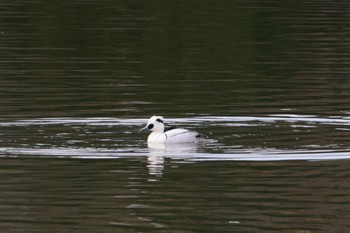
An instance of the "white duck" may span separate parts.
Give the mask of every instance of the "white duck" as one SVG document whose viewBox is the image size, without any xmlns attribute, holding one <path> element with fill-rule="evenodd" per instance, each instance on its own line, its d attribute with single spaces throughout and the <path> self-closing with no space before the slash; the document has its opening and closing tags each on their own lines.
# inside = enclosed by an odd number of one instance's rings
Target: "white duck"
<svg viewBox="0 0 350 233">
<path fill-rule="evenodd" d="M 146 126 L 139 131 L 145 130 L 147 129 L 152 131 L 152 132 L 148 137 L 147 143 L 151 143 L 168 144 L 173 143 L 171 144 L 182 143 L 194 143 L 198 141 L 202 138 L 205 138 L 205 136 L 198 133 L 194 131 L 186 130 L 188 129 L 175 128 L 173 127 L 169 129 L 166 129 L 164 125 L 164 118 L 161 116 L 152 116 L 148 121 Z"/>
</svg>

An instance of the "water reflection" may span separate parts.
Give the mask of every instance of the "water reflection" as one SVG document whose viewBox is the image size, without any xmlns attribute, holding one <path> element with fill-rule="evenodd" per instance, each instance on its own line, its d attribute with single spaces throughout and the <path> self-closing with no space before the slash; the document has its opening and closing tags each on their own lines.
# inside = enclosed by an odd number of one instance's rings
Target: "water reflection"
<svg viewBox="0 0 350 233">
<path fill-rule="evenodd" d="M 152 175 L 162 175 L 162 173 L 164 169 L 164 165 L 165 157 L 175 158 L 178 159 L 189 153 L 196 153 L 200 145 L 195 143 L 172 144 L 147 143 L 149 151 L 148 156 L 148 162 L 149 174 Z"/>
<path fill-rule="evenodd" d="M 163 174 L 164 166 L 164 160 L 165 162 L 164 155 L 162 154 L 158 154 L 150 153 L 147 158 L 148 164 L 147 166 L 149 170 L 149 174 L 152 175 L 160 176 Z"/>
</svg>

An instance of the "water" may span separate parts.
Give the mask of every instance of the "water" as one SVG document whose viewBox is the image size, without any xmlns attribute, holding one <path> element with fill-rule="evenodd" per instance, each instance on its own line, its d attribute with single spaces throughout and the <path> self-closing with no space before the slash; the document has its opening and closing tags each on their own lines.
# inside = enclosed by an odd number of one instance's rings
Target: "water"
<svg viewBox="0 0 350 233">
<path fill-rule="evenodd" d="M 348 1 L 310 1 L 301 3 L 284 1 L 238 1 L 204 2 L 116 1 L 5 1 L 0 2 L 0 161 L 0 228 L 5 232 L 293 232 L 349 232 L 349 186 L 346 180 L 349 174 L 350 158 L 350 87 L 349 74 L 350 48 L 348 20 Z M 193 129 L 208 136 L 209 140 L 201 144 L 147 148 L 147 133 L 138 132 L 146 123 L 148 118 L 155 114 L 164 116 L 167 124 Z"/>
</svg>

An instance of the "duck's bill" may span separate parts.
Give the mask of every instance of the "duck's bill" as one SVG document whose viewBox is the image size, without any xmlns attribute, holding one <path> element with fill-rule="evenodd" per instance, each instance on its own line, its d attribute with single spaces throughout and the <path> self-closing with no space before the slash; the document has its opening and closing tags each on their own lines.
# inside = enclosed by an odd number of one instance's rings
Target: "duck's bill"
<svg viewBox="0 0 350 233">
<path fill-rule="evenodd" d="M 140 131 L 148 130 L 147 126 L 144 127 L 139 130 Z"/>
</svg>

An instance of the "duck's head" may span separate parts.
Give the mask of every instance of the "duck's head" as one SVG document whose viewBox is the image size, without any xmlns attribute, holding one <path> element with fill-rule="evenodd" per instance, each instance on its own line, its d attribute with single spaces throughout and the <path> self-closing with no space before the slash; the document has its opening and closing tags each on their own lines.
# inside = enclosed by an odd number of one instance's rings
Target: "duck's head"
<svg viewBox="0 0 350 233">
<path fill-rule="evenodd" d="M 148 129 L 154 132 L 164 132 L 164 118 L 161 116 L 152 116 L 148 121 L 146 126 L 140 130 L 140 131 Z"/>
</svg>

